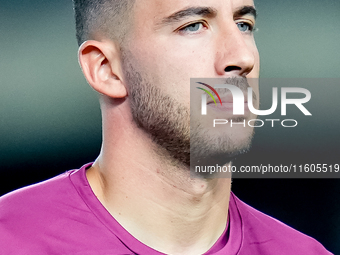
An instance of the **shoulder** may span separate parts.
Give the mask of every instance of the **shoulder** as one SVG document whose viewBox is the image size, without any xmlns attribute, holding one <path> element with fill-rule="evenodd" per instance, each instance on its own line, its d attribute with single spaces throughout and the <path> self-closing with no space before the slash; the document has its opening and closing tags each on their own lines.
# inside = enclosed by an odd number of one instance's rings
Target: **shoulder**
<svg viewBox="0 0 340 255">
<path fill-rule="evenodd" d="M 302 254 L 317 255 L 330 255 L 331 253 L 326 250 L 321 244 L 314 239 L 300 232 L 277 220 L 257 210 L 243 202 L 234 195 L 232 195 L 236 207 L 240 215 L 243 232 L 243 248 L 254 250 L 262 250 L 260 254 L 294 254 L 298 255 Z"/>
<path fill-rule="evenodd" d="M 18 212 L 22 213 L 27 212 L 33 207 L 38 207 L 34 209 L 44 208 L 47 204 L 55 202 L 50 200 L 53 195 L 53 200 L 60 198 L 64 195 L 63 193 L 70 190 L 70 183 L 68 182 L 68 178 L 71 171 L 70 171 L 43 182 L 19 189 L 0 197 L 0 212 L 1 217 L 8 214 L 8 213 L 12 214 Z M 24 206 L 29 205 L 28 208 Z"/>
<path fill-rule="evenodd" d="M 72 184 L 69 180 L 70 171 L 43 182 L 22 188 L 0 197 L 0 232 L 2 235 L 4 231 L 8 233 L 11 232 L 18 234 L 33 231 L 37 228 L 42 227 L 56 220 L 59 210 L 64 210 L 66 205 L 71 203 L 66 199 L 75 200 L 75 190 L 72 186 Z"/>
<path fill-rule="evenodd" d="M 2 237 L 0 241 L 0 245 L 10 250 L 14 247 L 16 247 L 16 252 L 20 254 L 19 247 L 24 247 L 29 250 L 35 245 L 34 242 L 31 242 L 33 237 L 37 237 L 41 232 L 47 229 L 49 225 L 52 225 L 58 221 L 56 212 L 60 206 L 61 201 L 67 197 L 65 193 L 72 192 L 71 186 L 68 181 L 69 172 L 67 172 L 49 180 L 33 185 L 17 190 L 5 195 L 0 198 L 0 234 Z"/>
<path fill-rule="evenodd" d="M 2 216 L 10 213 L 12 214 L 17 212 L 23 214 L 24 212 L 28 214 L 31 209 L 42 209 L 49 205 L 55 205 L 56 200 L 60 200 L 64 199 L 70 192 L 74 191 L 72 184 L 69 180 L 70 174 L 76 170 L 72 170 L 59 175 L 51 179 L 42 182 L 19 189 L 0 197 L 0 215 Z"/>
<path fill-rule="evenodd" d="M 14 191 L 0 198 L 0 246 L 5 254 L 99 254 L 111 254 L 107 251 L 113 251 L 117 254 L 130 254 L 126 248 L 114 234 L 100 221 L 96 217 L 79 193 L 86 185 L 86 183 L 79 181 L 84 175 L 85 169 L 84 167 L 78 170 L 72 170 L 46 181 Z"/>
</svg>

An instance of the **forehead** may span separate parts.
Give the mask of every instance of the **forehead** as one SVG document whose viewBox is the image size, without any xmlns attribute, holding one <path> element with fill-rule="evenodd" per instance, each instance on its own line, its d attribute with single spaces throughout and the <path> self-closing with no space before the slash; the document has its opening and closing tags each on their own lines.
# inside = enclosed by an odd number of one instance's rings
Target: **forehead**
<svg viewBox="0 0 340 255">
<path fill-rule="evenodd" d="M 174 13 L 182 9 L 190 7 L 211 7 L 215 9 L 224 13 L 230 12 L 231 13 L 242 6 L 254 6 L 254 0 L 136 0 L 135 7 L 135 18 L 138 22 L 138 20 L 148 19 L 150 21 L 156 21 L 157 19 L 161 19 Z"/>
</svg>

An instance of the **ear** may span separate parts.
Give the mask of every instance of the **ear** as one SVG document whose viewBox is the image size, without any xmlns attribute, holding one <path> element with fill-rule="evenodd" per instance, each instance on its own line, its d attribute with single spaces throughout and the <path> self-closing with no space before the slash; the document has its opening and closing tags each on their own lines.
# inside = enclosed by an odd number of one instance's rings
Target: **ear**
<svg viewBox="0 0 340 255">
<path fill-rule="evenodd" d="M 119 48 L 117 45 L 110 41 L 100 41 L 90 40 L 83 43 L 80 47 L 78 53 L 79 62 L 85 77 L 92 88 L 102 94 L 114 98 L 123 98 L 127 96 L 127 90 L 123 81 L 123 78 Z"/>
</svg>

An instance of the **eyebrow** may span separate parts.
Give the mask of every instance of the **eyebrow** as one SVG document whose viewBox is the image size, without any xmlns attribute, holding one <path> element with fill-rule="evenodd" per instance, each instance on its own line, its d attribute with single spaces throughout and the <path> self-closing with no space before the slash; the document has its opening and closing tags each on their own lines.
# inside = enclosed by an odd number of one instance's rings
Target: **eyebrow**
<svg viewBox="0 0 340 255">
<path fill-rule="evenodd" d="M 189 17 L 196 16 L 200 16 L 212 18 L 216 16 L 217 14 L 217 10 L 213 8 L 209 7 L 191 7 L 184 9 L 174 13 L 167 17 L 163 19 L 162 20 L 158 25 L 168 25 L 182 20 Z"/>
<path fill-rule="evenodd" d="M 241 17 L 247 15 L 252 15 L 254 18 L 255 20 L 257 17 L 257 12 L 255 8 L 253 7 L 255 6 L 244 6 L 235 11 L 233 16 L 235 17 L 233 18 Z"/>
<path fill-rule="evenodd" d="M 162 21 L 157 24 L 157 27 L 165 25 L 170 25 L 174 23 L 178 22 L 186 18 L 194 16 L 201 16 L 209 18 L 213 18 L 217 16 L 217 9 L 210 7 L 190 7 L 176 12 L 167 17 L 162 19 Z M 241 17 L 247 15 L 252 15 L 256 20 L 257 14 L 257 13 L 256 9 L 252 6 L 243 6 L 235 11 L 233 15 L 234 19 L 235 18 Z"/>
</svg>

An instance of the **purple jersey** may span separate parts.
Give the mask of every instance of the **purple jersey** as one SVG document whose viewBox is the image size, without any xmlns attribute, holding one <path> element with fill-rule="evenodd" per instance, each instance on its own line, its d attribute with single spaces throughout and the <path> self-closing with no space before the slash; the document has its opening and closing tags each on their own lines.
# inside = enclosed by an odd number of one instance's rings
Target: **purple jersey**
<svg viewBox="0 0 340 255">
<path fill-rule="evenodd" d="M 129 254 L 156 255 L 162 254 L 140 242 L 127 232 L 109 213 L 95 196 L 86 178 L 86 169 L 92 165 L 88 164 L 77 170 L 69 171 L 50 180 L 15 191 L 0 198 L 0 254 L 9 255 L 22 255 L 26 254 L 43 255 L 63 254 L 82 255 L 125 255 Z M 206 254 L 226 254 L 231 255 L 235 254 L 254 255 L 285 255 L 289 254 L 300 255 L 317 255 L 330 254 L 323 246 L 313 239 L 262 213 L 256 210 L 239 200 L 235 195 L 231 193 L 229 209 L 229 223 L 223 234 L 215 244 Z"/>
</svg>

